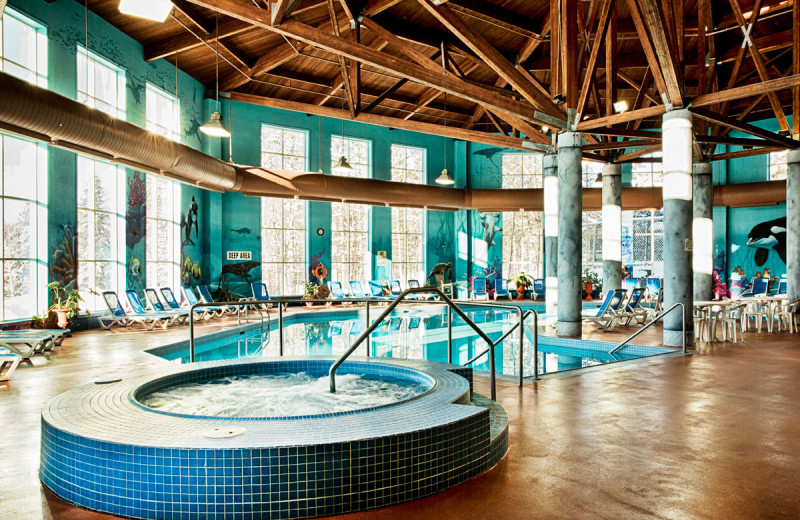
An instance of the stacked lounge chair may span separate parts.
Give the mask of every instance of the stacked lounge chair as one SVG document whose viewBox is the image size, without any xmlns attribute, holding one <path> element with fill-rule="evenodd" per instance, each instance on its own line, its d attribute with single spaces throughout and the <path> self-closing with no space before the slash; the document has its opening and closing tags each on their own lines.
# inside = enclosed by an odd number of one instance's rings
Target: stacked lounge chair
<svg viewBox="0 0 800 520">
<path fill-rule="evenodd" d="M 582 315 L 582 319 L 590 321 L 604 331 L 612 331 L 618 323 L 617 313 L 622 305 L 626 295 L 626 291 L 622 289 L 617 289 L 608 292 L 600 308 L 596 312 L 592 313 L 587 312 Z"/>
<path fill-rule="evenodd" d="M 208 319 L 222 316 L 226 310 L 218 306 L 213 307 L 199 307 L 195 310 L 195 314 L 199 314 L 199 319 Z M 181 291 L 185 300 L 190 307 L 202 302 L 197 297 L 192 287 L 187 285 L 181 286 Z"/>
<path fill-rule="evenodd" d="M 170 320 L 167 326 L 177 323 L 185 323 L 188 315 L 188 310 L 160 310 L 147 311 L 141 301 L 135 290 L 127 290 L 126 295 L 130 306 L 134 313 L 139 316 L 165 316 L 171 319 Z"/>
<path fill-rule="evenodd" d="M 472 286 L 472 299 L 479 300 L 489 300 L 488 294 L 486 290 L 486 278 L 474 278 Z"/>
<path fill-rule="evenodd" d="M 104 329 L 108 330 L 115 325 L 119 325 L 127 327 L 135 323 L 143 324 L 148 331 L 153 329 L 156 325 L 160 325 L 165 328 L 174 320 L 174 316 L 163 314 L 140 315 L 136 314 L 129 314 L 125 312 L 115 291 L 104 291 L 102 296 L 108 310 L 98 317 L 99 325 Z"/>
<path fill-rule="evenodd" d="M 221 302 L 216 302 L 207 286 L 204 284 L 197 284 L 197 290 L 201 299 L 205 303 L 220 303 L 221 315 L 231 315 L 237 313 L 240 307 L 237 306 L 227 305 Z"/>
</svg>

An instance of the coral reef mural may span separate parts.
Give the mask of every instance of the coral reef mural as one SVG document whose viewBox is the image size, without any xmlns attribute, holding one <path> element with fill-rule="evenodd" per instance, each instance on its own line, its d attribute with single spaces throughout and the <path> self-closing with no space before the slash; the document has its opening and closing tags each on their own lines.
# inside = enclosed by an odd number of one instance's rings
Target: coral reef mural
<svg viewBox="0 0 800 520">
<path fill-rule="evenodd" d="M 191 238 L 191 231 L 194 227 L 195 234 L 195 238 L 198 238 L 199 234 L 198 229 L 198 217 L 199 207 L 193 195 L 192 197 L 186 213 L 181 213 L 180 220 L 180 227 L 184 234 L 184 238 L 182 242 L 182 246 L 192 245 L 191 246 L 197 245 Z"/>
<path fill-rule="evenodd" d="M 142 267 L 140 260 L 134 257 L 129 261 L 127 268 L 127 288 L 134 290 L 139 294 L 140 298 L 144 298 L 144 279 Z"/>
<path fill-rule="evenodd" d="M 191 285 L 192 281 L 200 280 L 202 273 L 200 265 L 194 262 L 191 257 L 187 256 L 183 253 L 181 255 L 181 267 L 180 271 L 181 283 L 184 285 Z"/>
<path fill-rule="evenodd" d="M 66 291 L 77 289 L 77 261 L 78 239 L 71 221 L 60 225 L 60 235 L 57 246 L 53 248 L 51 259 L 51 281 L 60 281 Z"/>
<path fill-rule="evenodd" d="M 128 189 L 128 199 L 126 215 L 126 246 L 131 249 L 142 240 L 146 232 L 146 185 L 144 175 L 137 171 L 129 178 Z"/>
</svg>

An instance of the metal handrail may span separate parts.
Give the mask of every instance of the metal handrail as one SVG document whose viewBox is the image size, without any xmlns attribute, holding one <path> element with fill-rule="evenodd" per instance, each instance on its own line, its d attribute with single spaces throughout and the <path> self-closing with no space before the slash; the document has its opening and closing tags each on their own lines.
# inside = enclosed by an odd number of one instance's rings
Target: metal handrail
<svg viewBox="0 0 800 520">
<path fill-rule="evenodd" d="M 392 311 L 410 294 L 421 293 L 425 292 L 437 294 L 445 304 L 462 319 L 489 345 L 493 343 L 491 339 L 449 298 L 441 291 L 437 288 L 424 287 L 407 289 L 395 298 L 386 309 L 356 340 L 350 347 L 331 367 L 329 371 L 330 385 L 330 389 L 332 393 L 336 393 L 335 376 L 335 372 L 339 367 L 371 334 Z M 490 374 L 491 396 L 492 400 L 496 400 L 495 356 L 492 348 L 489 352 L 490 362 Z"/>
<path fill-rule="evenodd" d="M 523 372 L 524 366 L 524 322 L 526 318 L 532 315 L 534 316 L 534 325 L 533 332 L 534 336 L 533 342 L 534 373 L 532 380 L 538 382 L 538 314 L 534 309 L 529 309 L 522 314 L 518 323 L 516 323 L 490 346 L 485 350 L 463 364 L 465 366 L 470 365 L 485 355 L 504 340 L 519 327 L 521 332 L 520 337 L 519 372 L 519 386 L 522 386 L 524 382 L 524 376 Z M 521 307 L 517 306 L 488 304 L 489 307 L 509 308 L 521 311 Z"/>
<path fill-rule="evenodd" d="M 682 321 L 682 352 L 686 354 L 686 307 L 683 302 L 676 303 L 660 315 L 655 318 L 633 334 L 624 341 L 612 349 L 607 353 L 612 354 L 627 344 L 646 329 L 661 319 L 679 306 L 683 308 Z"/>
<path fill-rule="evenodd" d="M 257 305 L 271 303 L 274 301 L 270 300 L 248 300 L 250 301 L 232 302 L 223 302 L 225 303 L 215 302 L 210 303 L 202 302 L 198 302 L 190 306 L 189 321 L 189 330 L 190 336 L 189 340 L 190 352 L 190 362 L 195 363 L 195 348 L 194 325 L 194 314 L 196 308 L 213 307 L 223 307 L 230 306 L 243 307 L 251 305 Z M 258 311 L 261 319 L 261 336 L 263 340 L 264 322 L 263 313 L 257 307 L 254 309 Z M 266 314 L 269 320 L 269 313 Z"/>
</svg>

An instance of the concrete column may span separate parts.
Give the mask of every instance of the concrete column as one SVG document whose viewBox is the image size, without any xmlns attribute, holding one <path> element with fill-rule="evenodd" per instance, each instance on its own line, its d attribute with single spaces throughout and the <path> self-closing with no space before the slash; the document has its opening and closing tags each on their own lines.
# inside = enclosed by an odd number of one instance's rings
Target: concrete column
<svg viewBox="0 0 800 520">
<path fill-rule="evenodd" d="M 788 154 L 787 195 L 787 239 L 786 248 L 788 297 L 790 301 L 800 298 L 800 149 L 795 149 Z"/>
<path fill-rule="evenodd" d="M 692 233 L 693 251 L 692 256 L 693 278 L 693 300 L 710 300 L 713 296 L 713 283 L 712 279 L 713 265 L 713 228 L 712 219 L 713 201 L 712 166 L 708 163 L 694 163 L 693 168 L 693 210 Z"/>
<path fill-rule="evenodd" d="M 581 307 L 582 229 L 582 172 L 581 168 L 582 154 L 582 134 L 577 132 L 563 132 L 558 135 L 558 283 L 557 335 L 562 336 L 581 336 Z"/>
<path fill-rule="evenodd" d="M 664 248 L 664 308 L 667 309 L 677 303 L 684 303 L 686 314 L 682 317 L 679 309 L 664 317 L 663 341 L 665 346 L 682 346 L 682 324 L 685 317 L 686 333 L 685 341 L 688 346 L 692 343 L 692 309 L 693 303 L 692 284 L 691 239 L 692 221 L 692 114 L 686 109 L 668 111 L 663 117 L 662 130 L 663 162 Z"/>
<path fill-rule="evenodd" d="M 544 240 L 546 299 L 546 315 L 553 316 L 557 315 L 558 295 L 558 168 L 558 158 L 556 154 L 544 155 L 543 162 L 544 217 Z"/>
<path fill-rule="evenodd" d="M 622 279 L 621 264 L 621 171 L 621 164 L 605 163 L 602 170 L 602 237 L 603 259 L 603 289 L 605 291 L 621 288 Z"/>
</svg>

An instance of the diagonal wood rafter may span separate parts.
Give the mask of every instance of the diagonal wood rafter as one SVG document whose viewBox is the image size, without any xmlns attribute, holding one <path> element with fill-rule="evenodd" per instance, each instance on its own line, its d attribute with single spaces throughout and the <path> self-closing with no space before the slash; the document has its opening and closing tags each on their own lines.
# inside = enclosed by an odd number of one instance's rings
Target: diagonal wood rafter
<svg viewBox="0 0 800 520">
<path fill-rule="evenodd" d="M 673 106 L 683 106 L 682 81 L 681 69 L 678 62 L 675 45 L 666 28 L 668 24 L 658 0 L 639 0 L 643 16 L 646 21 L 664 80 L 668 99 Z"/>
<path fill-rule="evenodd" d="M 223 80 L 220 84 L 220 88 L 223 92 L 235 89 L 247 83 L 257 76 L 268 72 L 286 63 L 295 57 L 305 48 L 305 44 L 300 43 L 294 46 L 285 41 L 274 49 L 269 53 L 264 53 L 253 65 L 242 74 L 237 70 Z"/>
<path fill-rule="evenodd" d="M 357 116 L 359 108 L 356 103 L 351 82 L 351 78 L 349 72 L 344 56 L 338 54 L 338 59 L 341 75 L 341 82 L 344 95 L 347 100 L 351 119 Z M 341 36 L 337 16 L 336 14 L 334 0 L 327 0 L 329 14 L 334 35 L 339 39 Z"/>
<path fill-rule="evenodd" d="M 664 95 L 668 96 L 666 85 L 659 61 L 644 20 L 636 0 L 627 0 L 628 7 L 641 44 L 649 66 L 654 76 L 654 81 L 659 92 Z"/>
<path fill-rule="evenodd" d="M 770 79 L 770 75 L 764 63 L 764 59 L 760 52 L 756 41 L 749 39 L 748 49 L 762 81 L 766 81 Z M 768 98 L 782 130 L 791 130 L 779 99 L 775 93 L 772 92 L 768 94 Z M 740 26 L 746 26 L 746 21 L 738 0 L 730 0 L 730 3 L 737 20 Z"/>
<path fill-rule="evenodd" d="M 594 42 L 584 74 L 583 82 L 581 87 L 577 105 L 577 119 L 579 119 L 585 108 L 590 92 L 590 88 L 594 83 L 597 64 L 599 55 L 609 27 L 611 19 L 612 9 L 616 0 L 604 0 Z"/>
<path fill-rule="evenodd" d="M 284 18 L 289 17 L 298 6 L 301 0 L 277 0 L 272 3 L 270 11 L 270 20 L 272 25 L 278 25 L 282 22 Z"/>
<path fill-rule="evenodd" d="M 418 3 L 422 6 L 451 32 L 455 35 L 484 61 L 489 67 L 510 84 L 527 100 L 535 107 L 548 114 L 559 117 L 560 112 L 551 101 L 536 88 L 532 83 L 522 76 L 518 70 L 492 45 L 481 35 L 468 26 L 458 15 L 445 4 L 435 6 L 428 0 L 418 0 Z"/>
<path fill-rule="evenodd" d="M 173 5 L 196 26 L 206 34 L 204 35 L 214 37 L 215 29 L 214 23 L 206 23 L 197 11 L 196 7 L 183 0 L 174 0 Z M 227 44 L 220 41 L 219 46 L 220 54 L 244 67 L 250 67 L 251 64 L 244 59 L 239 51 L 232 48 Z"/>
<path fill-rule="evenodd" d="M 797 148 L 798 142 L 752 125 L 735 119 L 725 115 L 716 113 L 706 109 L 698 107 L 691 107 L 690 109 L 694 116 L 716 124 L 730 127 L 733 129 L 759 137 L 775 145 L 787 148 Z"/>
</svg>

